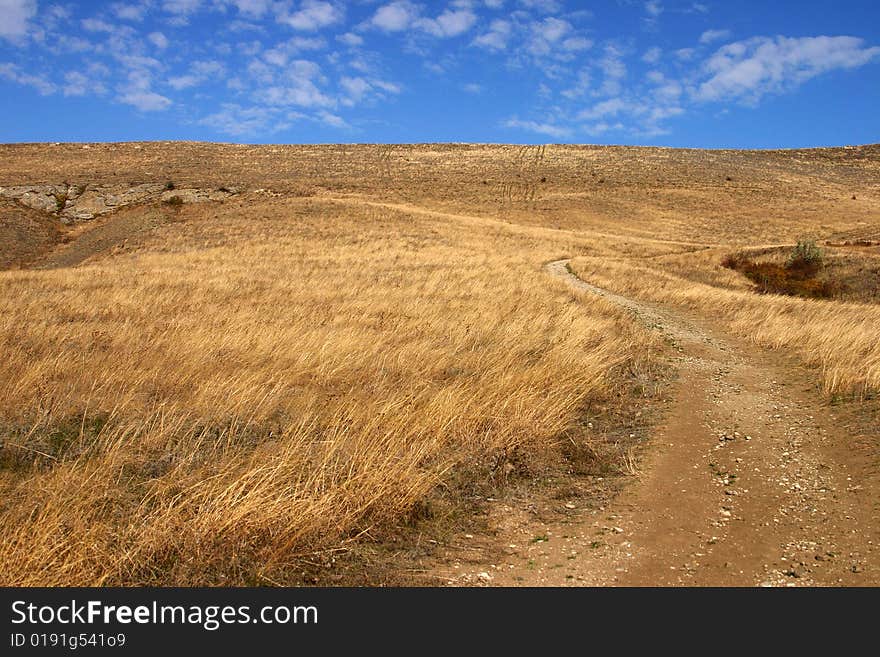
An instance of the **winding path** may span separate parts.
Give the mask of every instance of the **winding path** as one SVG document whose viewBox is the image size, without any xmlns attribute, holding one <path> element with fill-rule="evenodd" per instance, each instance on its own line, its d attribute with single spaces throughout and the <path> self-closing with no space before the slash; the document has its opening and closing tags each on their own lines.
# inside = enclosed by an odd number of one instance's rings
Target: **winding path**
<svg viewBox="0 0 880 657">
<path fill-rule="evenodd" d="M 578 279 L 569 269 L 567 259 L 546 264 L 545 271 L 576 289 L 596 294 L 632 312 L 646 326 L 663 332 L 677 347 L 678 378 L 670 392 L 671 402 L 641 465 L 642 473 L 602 510 L 585 510 L 544 523 L 530 514 L 512 515 L 509 508 L 496 510 L 492 519 L 504 560 L 491 564 L 473 562 L 444 573 L 450 583 L 490 583 L 494 585 L 740 585 L 868 585 L 880 583 L 880 535 L 875 494 L 863 486 L 860 464 L 830 406 L 818 396 L 811 373 L 780 354 L 767 351 L 717 330 L 705 320 L 621 296 Z"/>
</svg>

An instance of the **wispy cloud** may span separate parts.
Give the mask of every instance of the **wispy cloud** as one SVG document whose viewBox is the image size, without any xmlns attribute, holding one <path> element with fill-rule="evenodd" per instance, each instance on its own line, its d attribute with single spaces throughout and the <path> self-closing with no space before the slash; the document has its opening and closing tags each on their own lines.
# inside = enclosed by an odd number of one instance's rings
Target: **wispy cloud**
<svg viewBox="0 0 880 657">
<path fill-rule="evenodd" d="M 0 0 L 0 37 L 12 40 L 19 40 L 28 34 L 30 27 L 29 21 L 36 15 L 37 7 L 36 0 Z"/>
<path fill-rule="evenodd" d="M 728 44 L 713 54 L 703 67 L 708 79 L 699 84 L 694 95 L 696 99 L 703 101 L 736 100 L 756 104 L 764 95 L 781 93 L 792 90 L 812 78 L 835 69 L 853 69 L 861 66 L 880 56 L 880 47 L 867 47 L 863 39 L 847 36 L 819 36 L 797 38 L 775 37 L 760 37 Z"/>
<path fill-rule="evenodd" d="M 728 39 L 731 35 L 730 30 L 722 29 L 711 29 L 702 33 L 699 39 L 699 43 L 703 44 L 707 44 L 722 40 Z"/>
<path fill-rule="evenodd" d="M 468 31 L 477 22 L 477 15 L 467 8 L 462 9 L 447 9 L 435 18 L 429 18 L 419 19 L 416 23 L 417 27 L 434 36 L 444 38 L 453 37 L 458 36 Z"/>
<path fill-rule="evenodd" d="M 279 22 L 289 26 L 296 30 L 307 31 L 315 31 L 342 22 L 344 18 L 344 6 L 338 5 L 320 0 L 305 0 L 300 9 L 289 13 L 285 12 L 278 17 Z"/>
<path fill-rule="evenodd" d="M 438 15 L 434 17 L 422 15 L 422 7 L 406 0 L 396 0 L 378 8 L 366 25 L 372 28 L 388 33 L 409 32 L 413 31 L 439 38 L 449 38 L 459 36 L 469 31 L 477 22 L 478 16 L 466 2 L 463 6 L 447 8 Z"/>
<path fill-rule="evenodd" d="M 369 22 L 372 26 L 386 32 L 400 32 L 408 29 L 417 18 L 419 13 L 418 8 L 412 3 L 405 0 L 398 0 L 384 5 L 377 10 Z"/>
<path fill-rule="evenodd" d="M 547 123 L 525 120 L 526 121 L 513 118 L 503 122 L 503 127 L 523 130 L 556 138 L 563 139 L 570 137 L 573 133 L 572 129 L 567 127 Z"/>
<path fill-rule="evenodd" d="M 34 75 L 21 71 L 20 68 L 13 64 L 0 64 L 0 78 L 33 88 L 42 95 L 51 95 L 57 91 L 57 86 L 41 75 Z"/>
<path fill-rule="evenodd" d="M 508 20 L 497 19 L 492 21 L 487 31 L 474 38 L 473 45 L 491 50 L 497 51 L 506 49 L 507 45 L 512 33 L 512 25 Z"/>
<path fill-rule="evenodd" d="M 148 112 L 159 111 L 164 110 L 171 106 L 172 101 L 168 98 L 152 91 L 144 90 L 133 90 L 124 93 L 119 96 L 120 102 L 133 106 L 141 111 Z"/>
<path fill-rule="evenodd" d="M 149 6 L 145 3 L 127 3 L 117 2 L 110 5 L 110 9 L 115 16 L 121 20 L 139 22 L 143 21 Z"/>
<path fill-rule="evenodd" d="M 255 107 L 243 107 L 237 104 L 223 104 L 220 110 L 202 118 L 199 124 L 209 127 L 221 133 L 236 137 L 263 134 L 272 134 L 284 130 L 291 124 L 277 108 Z"/>
</svg>

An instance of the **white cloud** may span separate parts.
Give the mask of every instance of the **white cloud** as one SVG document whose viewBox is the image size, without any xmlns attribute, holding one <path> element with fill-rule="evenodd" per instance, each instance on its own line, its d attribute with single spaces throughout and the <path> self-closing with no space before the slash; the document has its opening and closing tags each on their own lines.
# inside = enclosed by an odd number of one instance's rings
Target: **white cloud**
<svg viewBox="0 0 880 657">
<path fill-rule="evenodd" d="M 271 85 L 259 89 L 254 92 L 254 97 L 262 103 L 272 106 L 294 106 L 310 108 L 324 108 L 336 106 L 336 101 L 321 90 L 318 85 L 326 82 L 320 67 L 315 62 L 300 59 L 289 62 L 283 69 L 283 75 L 277 78 L 270 73 Z"/>
<path fill-rule="evenodd" d="M 653 47 L 646 51 L 642 57 L 642 61 L 646 63 L 653 64 L 657 63 L 660 59 L 662 55 L 662 50 L 657 47 Z"/>
<path fill-rule="evenodd" d="M 383 31 L 390 32 L 397 32 L 407 30 L 416 19 L 418 15 L 418 9 L 411 3 L 406 0 L 400 0 L 390 3 L 379 8 L 371 19 L 370 24 L 375 27 Z"/>
<path fill-rule="evenodd" d="M 435 19 L 420 19 L 416 23 L 419 28 L 432 35 L 441 38 L 458 36 L 469 30 L 475 23 L 477 19 L 476 15 L 469 9 L 461 9 L 457 10 L 447 9 Z"/>
<path fill-rule="evenodd" d="M 880 57 L 880 47 L 866 47 L 862 39 L 848 36 L 826 36 L 791 38 L 781 37 L 759 37 L 726 45 L 719 49 L 704 65 L 704 71 L 709 77 L 696 89 L 695 98 L 702 101 L 739 100 L 748 103 L 756 103 L 763 95 L 785 92 L 820 74 L 837 69 L 854 69 Z"/>
<path fill-rule="evenodd" d="M 169 44 L 169 40 L 162 33 L 158 32 L 152 32 L 147 37 L 149 41 L 159 49 L 165 49 Z"/>
<path fill-rule="evenodd" d="M 398 94 L 401 90 L 400 86 L 394 83 L 378 79 L 372 78 L 370 82 L 374 88 L 378 88 L 385 92 L 392 94 Z"/>
<path fill-rule="evenodd" d="M 262 84 L 271 84 L 275 82 L 275 73 L 274 69 L 263 61 L 257 60 L 253 60 L 247 66 L 246 71 L 250 80 Z"/>
<path fill-rule="evenodd" d="M 262 17 L 267 11 L 271 4 L 270 0 L 232 0 L 232 4 L 235 5 L 238 11 L 251 17 L 258 18 Z"/>
<path fill-rule="evenodd" d="M 289 57 L 288 54 L 281 49 L 275 48 L 264 53 L 263 57 L 267 63 L 279 67 L 284 66 L 287 62 Z"/>
<path fill-rule="evenodd" d="M 256 94 L 257 98 L 270 105 L 281 106 L 286 106 L 290 105 L 309 108 L 316 107 L 327 107 L 335 105 L 334 101 L 320 90 L 311 80 L 300 80 L 284 85 L 277 85 L 261 90 Z"/>
<path fill-rule="evenodd" d="M 470 30 L 477 21 L 477 16 L 472 10 L 470 0 L 460 0 L 434 18 L 420 16 L 421 7 L 407 0 L 396 0 L 380 7 L 365 25 L 388 33 L 401 32 L 414 29 L 439 38 L 446 38 L 458 36 Z"/>
<path fill-rule="evenodd" d="M 106 93 L 106 87 L 100 82 L 91 79 L 79 71 L 70 71 L 65 74 L 65 83 L 62 91 L 64 96 L 83 96 L 91 94 L 102 94 Z"/>
<path fill-rule="evenodd" d="M 580 111 L 577 116 L 577 120 L 594 120 L 610 116 L 614 116 L 631 109 L 630 104 L 620 98 L 614 98 L 598 103 L 590 108 Z"/>
<path fill-rule="evenodd" d="M 677 103 L 683 92 L 683 86 L 677 81 L 666 78 L 662 72 L 656 71 L 650 71 L 645 77 L 656 86 L 653 91 L 653 95 L 656 100 L 661 103 Z"/>
<path fill-rule="evenodd" d="M 657 0 L 650 0 L 644 4 L 645 10 L 650 16 L 655 18 L 659 16 L 663 13 L 664 9 L 661 3 Z"/>
<path fill-rule="evenodd" d="M 625 128 L 623 124 L 619 122 L 612 124 L 603 121 L 594 124 L 590 124 L 582 126 L 582 130 L 587 134 L 593 136 L 600 136 L 610 131 L 619 131 Z"/>
<path fill-rule="evenodd" d="M 305 0 L 302 4 L 301 9 L 295 12 L 279 16 L 278 21 L 297 30 L 306 31 L 314 31 L 341 22 L 344 17 L 344 11 L 332 3 L 321 0 Z"/>
<path fill-rule="evenodd" d="M 684 61 L 689 61 L 693 59 L 696 54 L 696 50 L 693 48 L 683 48 L 675 51 L 675 55 L 679 60 Z"/>
<path fill-rule="evenodd" d="M 27 35 L 29 30 L 28 21 L 36 15 L 37 5 L 36 0 L 0 0 L 0 37 L 12 40 L 19 40 Z"/>
<path fill-rule="evenodd" d="M 116 2 L 111 4 L 111 10 L 118 19 L 139 22 L 143 20 L 148 8 L 146 4 L 129 4 Z"/>
<path fill-rule="evenodd" d="M 649 109 L 647 113 L 647 121 L 648 125 L 654 125 L 659 121 L 681 115 L 685 112 L 680 106 L 657 106 Z"/>
<path fill-rule="evenodd" d="M 483 91 L 483 87 L 479 84 L 475 83 L 467 83 L 462 86 L 462 90 L 470 94 L 479 94 Z"/>
<path fill-rule="evenodd" d="M 56 85 L 41 76 L 29 74 L 21 72 L 19 68 L 13 64 L 0 64 L 0 77 L 25 86 L 30 86 L 36 90 L 42 95 L 46 96 L 55 93 L 57 89 Z"/>
<path fill-rule="evenodd" d="M 564 20 L 553 17 L 548 17 L 541 22 L 533 24 L 533 31 L 541 38 L 549 42 L 555 42 L 570 32 L 572 28 L 571 24 Z"/>
<path fill-rule="evenodd" d="M 100 32 L 113 33 L 115 29 L 114 26 L 102 20 L 93 18 L 81 20 L 82 27 L 87 31 L 92 32 Z"/>
<path fill-rule="evenodd" d="M 127 82 L 119 87 L 116 99 L 120 102 L 131 105 L 142 111 L 163 111 L 172 105 L 172 100 L 155 92 L 151 89 L 152 81 L 152 74 L 150 70 L 153 61 L 158 65 L 157 61 L 150 58 L 132 55 L 123 63 L 133 69 L 128 73 Z"/>
<path fill-rule="evenodd" d="M 173 88 L 178 91 L 200 85 L 222 74 L 225 70 L 224 66 L 220 62 L 211 60 L 196 61 L 191 64 L 189 73 L 181 76 L 172 77 L 168 80 L 168 84 Z"/>
<path fill-rule="evenodd" d="M 131 105 L 141 111 L 161 111 L 167 109 L 173 102 L 166 97 L 151 91 L 141 91 L 135 90 L 123 94 L 119 96 L 120 102 Z"/>
<path fill-rule="evenodd" d="M 547 123 L 542 123 L 534 121 L 525 121 L 517 119 L 510 119 L 502 123 L 503 127 L 524 130 L 541 134 L 556 138 L 564 138 L 569 137 L 572 133 L 571 129 L 565 127 Z"/>
<path fill-rule="evenodd" d="M 578 74 L 577 79 L 573 86 L 564 90 L 561 92 L 562 96 L 571 99 L 582 97 L 590 88 L 592 80 L 592 77 L 588 69 L 583 69 Z"/>
<path fill-rule="evenodd" d="M 561 2 L 557 0 L 519 0 L 519 4 L 529 9 L 530 9 L 545 13 L 557 13 L 562 11 L 563 7 Z"/>
<path fill-rule="evenodd" d="M 165 0 L 163 4 L 163 9 L 167 12 L 179 15 L 188 15 L 197 11 L 201 5 L 201 0 Z"/>
<path fill-rule="evenodd" d="M 474 40 L 472 45 L 492 50 L 504 50 L 512 33 L 512 26 L 508 21 L 497 19 L 491 22 L 489 31 L 479 36 Z"/>
<path fill-rule="evenodd" d="M 593 41 L 582 37 L 573 37 L 564 40 L 561 44 L 562 50 L 573 52 L 587 50 L 593 46 Z"/>
<path fill-rule="evenodd" d="M 350 47 L 356 47 L 362 45 L 364 41 L 362 37 L 352 32 L 348 32 L 337 37 L 338 41 Z"/>
<path fill-rule="evenodd" d="M 88 78 L 80 72 L 72 71 L 65 74 L 65 85 L 63 89 L 63 96 L 83 96 L 87 94 Z"/>
<path fill-rule="evenodd" d="M 622 53 L 614 46 L 610 45 L 605 47 L 605 55 L 599 60 L 598 65 L 604 75 L 603 82 L 596 93 L 601 96 L 619 96 L 622 90 L 622 81 L 627 75 L 627 68 L 622 58 Z"/>
<path fill-rule="evenodd" d="M 155 58 L 138 55 L 120 54 L 113 53 L 116 59 L 128 69 L 132 69 L 139 74 L 144 75 L 144 71 L 150 69 L 158 69 L 162 67 L 161 62 Z"/>
<path fill-rule="evenodd" d="M 573 30 L 572 26 L 568 21 L 554 17 L 548 17 L 541 21 L 534 22 L 530 25 L 531 37 L 528 46 L 528 51 L 532 54 L 538 56 L 545 56 L 553 53 L 558 42 L 569 35 Z"/>
<path fill-rule="evenodd" d="M 199 77 L 195 75 L 190 74 L 186 75 L 173 77 L 168 80 L 168 84 L 173 88 L 178 91 L 197 86 L 201 81 Z"/>
<path fill-rule="evenodd" d="M 304 51 L 311 50 L 317 50 L 326 46 L 325 39 L 318 37 L 295 37 L 286 41 L 267 51 L 263 55 L 264 59 L 269 63 L 276 66 L 284 66 L 290 58 Z"/>
<path fill-rule="evenodd" d="M 278 118 L 278 110 L 274 108 L 256 107 L 244 108 L 236 104 L 223 104 L 220 111 L 207 116 L 200 120 L 199 124 L 209 127 L 219 132 L 235 136 L 272 133 L 286 129 L 290 125 Z"/>
<path fill-rule="evenodd" d="M 339 116 L 322 109 L 315 115 L 318 121 L 328 126 L 340 129 L 350 129 L 351 127 L 346 121 Z"/>
<path fill-rule="evenodd" d="M 343 77 L 340 81 L 340 86 L 345 92 L 352 103 L 360 102 L 370 91 L 372 87 L 365 79 L 359 77 L 355 78 L 349 77 Z"/>
<path fill-rule="evenodd" d="M 348 106 L 353 106 L 363 101 L 368 98 L 380 98 L 387 94 L 396 94 L 400 92 L 400 87 L 395 84 L 375 78 L 369 78 L 345 76 L 339 81 L 339 86 L 344 96 L 341 100 L 341 104 Z"/>
<path fill-rule="evenodd" d="M 730 30 L 723 29 L 719 30 L 711 29 L 702 33 L 699 39 L 699 43 L 704 44 L 708 44 L 717 41 L 726 39 L 731 36 Z"/>
</svg>

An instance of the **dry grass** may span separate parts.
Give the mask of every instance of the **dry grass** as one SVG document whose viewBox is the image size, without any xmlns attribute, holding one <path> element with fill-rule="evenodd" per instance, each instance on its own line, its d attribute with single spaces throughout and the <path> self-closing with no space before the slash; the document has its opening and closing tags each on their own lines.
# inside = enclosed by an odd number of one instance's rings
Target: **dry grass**
<svg viewBox="0 0 880 657">
<path fill-rule="evenodd" d="M 194 215 L 185 223 L 160 228 L 142 249 L 75 269 L 0 273 L 0 383 L 0 415 L 7 443 L 2 451 L 2 528 L 0 534 L 0 582 L 6 585 L 253 584 L 291 581 L 298 560 L 342 548 L 371 527 L 397 522 L 436 486 L 462 471 L 485 478 L 511 460 L 548 451 L 588 400 L 604 391 L 612 368 L 650 355 L 651 342 L 611 306 L 594 298 L 579 299 L 539 272 L 540 261 L 579 246 L 562 238 L 553 242 L 490 227 L 478 233 L 469 226 L 381 210 L 297 200 L 243 206 L 215 219 Z"/>
<path fill-rule="evenodd" d="M 880 340 L 877 335 L 880 324 L 880 306 L 832 301 L 795 298 L 776 295 L 757 295 L 748 290 L 732 289 L 684 278 L 665 270 L 663 265 L 579 257 L 572 264 L 573 270 L 584 279 L 617 292 L 645 299 L 689 307 L 723 322 L 733 331 L 765 347 L 788 350 L 798 354 L 803 361 L 819 368 L 823 389 L 828 394 L 851 394 L 863 396 L 880 390 Z M 729 272 L 704 273 L 704 279 L 724 280 Z M 714 268 L 721 269 L 721 258 L 716 255 Z"/>
<path fill-rule="evenodd" d="M 646 370 L 656 363 L 657 340 L 606 301 L 570 290 L 541 272 L 542 263 L 567 256 L 585 280 L 625 294 L 693 307 L 765 346 L 790 350 L 819 367 L 826 392 L 863 394 L 880 388 L 880 308 L 874 305 L 754 295 L 748 279 L 719 265 L 726 253 L 793 242 L 797 236 L 875 238 L 880 146 L 783 152 L 688 151 L 605 147 L 430 145 L 414 147 L 158 144 L 0 145 L 0 183 L 130 184 L 173 180 L 181 187 L 265 189 L 222 204 L 125 210 L 98 230 L 84 227 L 64 235 L 73 240 L 43 262 L 65 269 L 0 271 L 0 585 L 295 584 L 303 562 L 319 563 L 386 528 L 400 527 L 433 492 L 497 480 L 564 451 L 561 446 L 586 406 L 620 388 L 621 372 Z M 23 220 L 3 205 L 0 223 L 18 246 L 0 243 L 0 262 L 24 263 L 60 237 L 39 223 L 22 238 Z M 632 453 L 625 452 L 616 469 L 639 472 Z M 860 265 L 846 268 L 854 287 L 865 277 Z M 585 455 L 603 451 L 579 444 Z"/>
</svg>

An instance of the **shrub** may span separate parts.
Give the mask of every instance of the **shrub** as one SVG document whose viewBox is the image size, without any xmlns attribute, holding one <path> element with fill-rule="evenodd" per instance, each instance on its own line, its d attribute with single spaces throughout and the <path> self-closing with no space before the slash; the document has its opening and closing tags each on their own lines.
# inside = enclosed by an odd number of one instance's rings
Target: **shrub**
<svg viewBox="0 0 880 657">
<path fill-rule="evenodd" d="M 804 277 L 814 276 L 822 267 L 824 263 L 824 258 L 823 253 L 814 240 L 804 239 L 798 241 L 786 263 L 786 268 L 794 275 L 800 275 Z"/>
<path fill-rule="evenodd" d="M 171 196 L 164 202 L 168 205 L 178 208 L 182 206 L 184 202 L 182 197 L 178 196 Z"/>
<path fill-rule="evenodd" d="M 65 208 L 68 198 L 68 192 L 55 192 L 54 196 L 56 204 L 56 212 L 61 212 Z"/>
<path fill-rule="evenodd" d="M 796 246 L 784 266 L 770 262 L 756 262 L 743 252 L 738 252 L 725 256 L 721 263 L 724 267 L 738 271 L 755 283 L 757 292 L 761 294 L 780 294 L 810 298 L 831 298 L 837 296 L 845 290 L 844 286 L 837 281 L 821 280 L 814 278 L 824 263 L 821 251 L 812 240 L 801 240 Z"/>
</svg>

